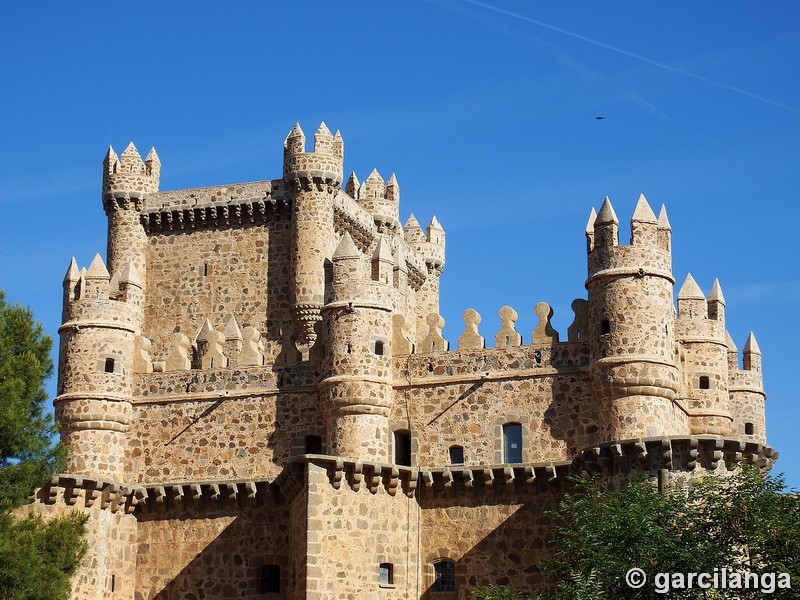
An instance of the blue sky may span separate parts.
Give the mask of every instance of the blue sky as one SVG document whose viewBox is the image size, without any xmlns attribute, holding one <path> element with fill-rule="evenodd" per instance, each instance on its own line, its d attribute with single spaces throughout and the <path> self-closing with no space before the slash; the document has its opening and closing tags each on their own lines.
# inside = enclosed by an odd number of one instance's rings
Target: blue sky
<svg viewBox="0 0 800 600">
<path fill-rule="evenodd" d="M 536 302 L 547 301 L 555 308 L 555 325 L 565 336 L 572 298 L 585 297 L 585 224 L 590 209 L 609 195 L 623 224 L 623 238 L 638 194 L 643 192 L 656 210 L 665 202 L 673 228 L 674 272 L 679 285 L 689 271 L 707 293 L 718 276 L 727 300 L 728 328 L 740 349 L 752 328 L 764 354 L 769 441 L 782 453 L 775 472 L 785 472 L 792 487 L 800 487 L 800 409 L 795 397 L 800 289 L 797 240 L 798 145 L 800 134 L 800 5 L 796 2 L 548 2 L 448 0 L 399 3 L 322 2 L 266 3 L 159 2 L 111 3 L 4 2 L 0 7 L 0 281 L 10 300 L 30 306 L 54 338 L 60 321 L 61 281 L 72 255 L 87 266 L 96 251 L 105 254 L 105 219 L 100 202 L 101 162 L 109 143 L 119 152 L 132 139 L 143 154 L 155 144 L 162 161 L 162 190 L 280 177 L 283 139 L 297 120 L 310 135 L 322 119 L 345 136 L 345 168 L 364 178 L 374 166 L 386 177 L 396 171 L 401 189 L 401 219 L 413 212 L 424 226 L 435 213 L 447 231 L 448 257 L 441 290 L 446 336 L 454 345 L 463 327 L 461 312 L 470 306 L 482 314 L 481 333 L 490 340 L 499 327 L 498 308 L 509 303 L 519 312 L 518 329 L 530 340 Z"/>
</svg>

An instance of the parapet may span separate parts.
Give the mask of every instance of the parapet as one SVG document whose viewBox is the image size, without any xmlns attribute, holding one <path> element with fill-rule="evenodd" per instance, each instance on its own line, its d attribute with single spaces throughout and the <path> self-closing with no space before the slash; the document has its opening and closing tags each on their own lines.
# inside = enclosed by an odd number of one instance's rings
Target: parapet
<svg viewBox="0 0 800 600">
<path fill-rule="evenodd" d="M 434 214 L 427 228 L 427 235 L 423 231 L 415 216 L 411 214 L 403 228 L 406 242 L 413 249 L 423 258 L 429 270 L 441 274 L 445 264 L 445 254 L 446 238 L 445 231 Z"/>
<path fill-rule="evenodd" d="M 103 201 L 115 198 L 143 199 L 148 194 L 158 192 L 161 166 L 160 159 L 153 147 L 143 162 L 141 157 L 132 141 L 119 158 L 110 145 L 103 164 Z"/>
<path fill-rule="evenodd" d="M 283 171 L 284 179 L 290 182 L 296 180 L 310 182 L 315 181 L 339 187 L 343 179 L 343 141 L 339 131 L 333 136 L 323 121 L 315 134 L 314 139 L 314 149 L 310 152 L 306 152 L 305 147 L 306 138 L 298 122 L 284 141 L 284 160 Z"/>
<path fill-rule="evenodd" d="M 670 237 L 671 233 L 665 211 L 662 207 L 661 218 L 656 218 L 644 196 L 640 195 L 631 220 L 631 243 L 627 246 L 619 246 L 619 222 L 608 197 L 605 198 L 600 210 L 595 217 L 593 209 L 586 229 L 589 279 L 603 275 L 635 274 L 639 276 L 652 275 L 664 277 L 674 283 L 671 273 Z"/>
</svg>

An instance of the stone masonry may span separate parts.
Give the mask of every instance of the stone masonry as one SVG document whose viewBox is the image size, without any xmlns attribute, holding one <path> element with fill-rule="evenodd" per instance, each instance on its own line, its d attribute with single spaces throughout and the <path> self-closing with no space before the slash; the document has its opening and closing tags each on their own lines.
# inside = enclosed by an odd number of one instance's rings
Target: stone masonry
<svg viewBox="0 0 800 600">
<path fill-rule="evenodd" d="M 500 309 L 501 329 L 485 341 L 477 311 L 468 308 L 456 349 L 442 336 L 438 283 L 445 265 L 445 231 L 434 216 L 425 230 L 413 215 L 401 226 L 398 179 L 373 172 L 361 183 L 354 173 L 344 182 L 342 137 L 321 124 L 310 145 L 298 124 L 286 138 L 280 179 L 175 191 L 159 191 L 160 159 L 153 149 L 143 161 L 132 143 L 119 157 L 110 148 L 103 164 L 102 203 L 108 218 L 107 262 L 98 256 L 83 270 L 73 258 L 65 277 L 56 414 L 68 452 L 67 471 L 33 494 L 31 509 L 47 516 L 74 509 L 90 514 L 90 552 L 72 588 L 75 599 L 141 599 L 463 599 L 474 586 L 497 581 L 531 593 L 548 584 L 539 570 L 552 535 L 545 512 L 556 506 L 571 474 L 583 468 L 622 480 L 635 471 L 676 480 L 732 470 L 743 460 L 769 470 L 777 455 L 766 443 L 760 349 L 751 333 L 740 355 L 725 328 L 725 300 L 717 280 L 707 296 L 689 274 L 674 299 L 670 224 L 663 206 L 658 218 L 642 195 L 632 212 L 630 245 L 619 243 L 619 221 L 607 197 L 586 227 L 588 296 L 573 301 L 574 321 L 563 336 L 551 326 L 552 308 L 542 301 L 534 308 L 540 322 L 529 337 L 516 330 L 517 313 L 508 305 Z"/>
</svg>

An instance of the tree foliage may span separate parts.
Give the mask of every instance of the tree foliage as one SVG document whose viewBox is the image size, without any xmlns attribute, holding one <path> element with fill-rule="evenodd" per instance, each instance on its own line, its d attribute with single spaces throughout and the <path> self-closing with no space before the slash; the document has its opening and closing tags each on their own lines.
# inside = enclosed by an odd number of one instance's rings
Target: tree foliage
<svg viewBox="0 0 800 600">
<path fill-rule="evenodd" d="M 44 484 L 62 466 L 63 448 L 52 444 L 52 438 L 56 432 L 52 417 L 45 407 L 46 395 L 43 381 L 54 372 L 50 357 L 51 339 L 43 333 L 41 324 L 35 323 L 29 309 L 6 304 L 4 292 L 0 289 L 0 598 L 7 600 L 55 600 L 68 598 L 70 576 L 75 572 L 86 550 L 84 538 L 87 517 L 77 512 L 66 514 L 46 522 L 36 516 L 20 517 L 11 511 L 24 503 L 31 490 Z"/>
<path fill-rule="evenodd" d="M 800 501 L 795 494 L 787 494 L 781 478 L 764 477 L 753 468 L 744 468 L 726 477 L 708 477 L 685 487 L 662 493 L 647 481 L 634 481 L 623 489 L 606 491 L 599 480 L 585 475 L 576 479 L 574 488 L 566 495 L 553 515 L 557 521 L 554 558 L 547 563 L 547 570 L 559 582 L 555 593 L 539 595 L 539 600 L 578 600 L 663 598 L 666 594 L 658 593 L 654 579 L 658 573 L 672 574 L 737 572 L 764 573 L 788 573 L 793 584 L 800 585 Z M 691 589 L 671 590 L 667 597 L 696 598 L 759 598 L 763 596 L 761 589 L 701 589 L 696 582 Z M 640 590 L 627 586 L 624 575 L 632 568 L 642 569 L 649 578 Z M 776 589 L 770 596 L 777 598 L 795 598 L 796 591 Z"/>
</svg>

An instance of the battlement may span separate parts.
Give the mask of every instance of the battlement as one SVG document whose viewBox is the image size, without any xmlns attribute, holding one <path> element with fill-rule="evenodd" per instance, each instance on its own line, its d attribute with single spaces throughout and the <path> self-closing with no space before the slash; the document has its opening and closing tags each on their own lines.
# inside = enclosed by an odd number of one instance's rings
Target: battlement
<svg viewBox="0 0 800 600">
<path fill-rule="evenodd" d="M 429 270 L 441 275 L 445 262 L 445 256 L 446 236 L 444 230 L 434 214 L 424 233 L 415 216 L 411 214 L 403 227 L 405 242 L 422 257 Z"/>
<path fill-rule="evenodd" d="M 342 137 L 338 130 L 333 136 L 323 121 L 314 136 L 314 146 L 312 152 L 305 152 L 306 138 L 298 122 L 284 141 L 284 164 L 283 169 L 284 179 L 290 182 L 297 180 L 311 182 L 315 180 L 321 183 L 337 186 L 341 184 L 343 179 L 343 165 L 344 147 Z"/>
<path fill-rule="evenodd" d="M 663 277 L 675 283 L 671 273 L 671 230 L 666 214 L 666 210 L 662 207 L 661 216 L 657 219 L 644 196 L 640 195 L 631 220 L 631 236 L 630 245 L 624 246 L 619 245 L 619 222 L 609 198 L 605 199 L 598 214 L 592 209 L 586 229 L 589 279 L 601 276 L 617 276 L 624 273 L 634 272 L 641 277 L 648 275 Z"/>
<path fill-rule="evenodd" d="M 148 194 L 158 192 L 161 166 L 160 160 L 154 148 L 151 149 L 144 162 L 141 157 L 132 141 L 119 158 L 110 145 L 103 163 L 103 200 L 128 198 L 144 199 Z"/>
<path fill-rule="evenodd" d="M 63 327 L 72 322 L 102 322 L 136 331 L 140 328 L 136 311 L 131 309 L 132 303 L 140 303 L 143 295 L 141 278 L 134 264 L 130 261 L 112 277 L 108 272 L 101 257 L 97 254 L 88 268 L 79 269 L 73 256 L 63 283 L 64 297 Z"/>
</svg>

